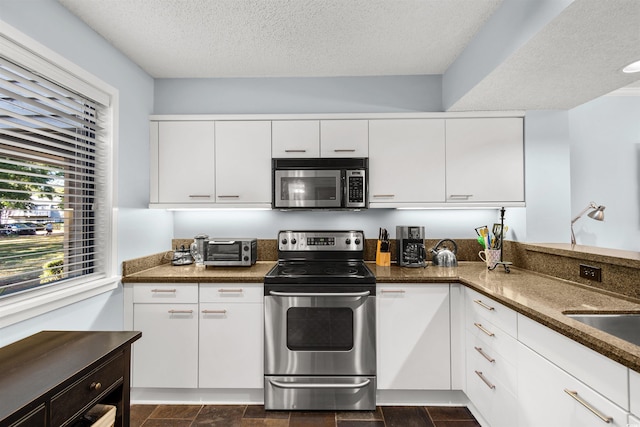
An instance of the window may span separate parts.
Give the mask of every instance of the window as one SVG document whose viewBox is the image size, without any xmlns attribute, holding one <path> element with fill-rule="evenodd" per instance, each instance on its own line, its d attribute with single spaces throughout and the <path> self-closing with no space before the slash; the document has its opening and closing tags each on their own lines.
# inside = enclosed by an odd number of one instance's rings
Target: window
<svg viewBox="0 0 640 427">
<path fill-rule="evenodd" d="M 0 36 L 0 43 L 3 53 L 0 57 L 0 307 L 9 300 L 20 300 L 58 291 L 82 284 L 86 286 L 112 277 L 111 249 L 112 231 L 111 171 L 110 112 L 107 96 L 92 97 L 97 91 L 84 81 Z M 4 51 L 18 53 L 13 57 L 3 55 Z"/>
</svg>

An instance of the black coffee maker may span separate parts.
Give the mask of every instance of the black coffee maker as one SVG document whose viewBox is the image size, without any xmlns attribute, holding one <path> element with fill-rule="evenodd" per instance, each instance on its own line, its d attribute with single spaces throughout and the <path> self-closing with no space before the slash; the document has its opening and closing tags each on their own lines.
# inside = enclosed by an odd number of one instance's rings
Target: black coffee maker
<svg viewBox="0 0 640 427">
<path fill-rule="evenodd" d="M 426 258 L 427 258 L 424 240 L 425 238 L 425 228 L 421 226 L 396 226 L 397 261 L 399 266 L 410 267 L 426 267 Z"/>
</svg>

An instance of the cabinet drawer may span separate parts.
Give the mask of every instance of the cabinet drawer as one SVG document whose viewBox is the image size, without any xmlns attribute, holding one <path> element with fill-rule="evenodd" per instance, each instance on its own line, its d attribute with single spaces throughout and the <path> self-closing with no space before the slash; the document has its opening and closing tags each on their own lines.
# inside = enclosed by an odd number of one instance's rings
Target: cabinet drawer
<svg viewBox="0 0 640 427">
<path fill-rule="evenodd" d="M 517 340 L 490 321 L 484 318 L 471 313 L 466 322 L 467 335 L 480 338 L 487 344 L 488 348 L 504 357 L 506 360 L 515 361 L 517 356 Z"/>
<path fill-rule="evenodd" d="M 60 426 L 78 414 L 86 410 L 102 395 L 110 392 L 114 387 L 122 384 L 125 367 L 125 358 L 122 353 L 78 381 L 57 395 L 53 397 L 51 405 L 51 425 Z"/>
<path fill-rule="evenodd" d="M 133 303 L 198 303 L 198 285 L 195 283 L 142 283 L 133 285 Z"/>
<path fill-rule="evenodd" d="M 471 289 L 467 288 L 467 301 L 466 299 L 467 308 L 466 313 L 474 313 L 475 316 L 479 316 L 489 321 L 506 332 L 513 337 L 517 337 L 517 313 L 492 299 L 485 296 Z"/>
<path fill-rule="evenodd" d="M 515 367 L 516 361 L 513 359 L 509 360 L 489 346 L 481 337 L 473 337 L 467 333 L 467 345 L 466 350 L 468 365 L 471 371 L 479 371 L 484 373 L 487 377 L 492 378 L 501 383 L 506 387 L 509 392 L 515 394 L 517 390 L 517 370 Z"/>
<path fill-rule="evenodd" d="M 630 412 L 639 416 L 640 416 L 640 373 L 630 370 Z M 640 422 L 638 426 L 640 427 Z"/>
<path fill-rule="evenodd" d="M 263 302 L 263 286 L 259 284 L 233 283 L 228 283 L 224 284 L 200 284 L 200 302 Z"/>
<path fill-rule="evenodd" d="M 469 363 L 467 363 L 467 392 L 468 396 L 478 410 L 492 427 L 512 427 L 517 424 L 517 416 L 518 400 L 513 392 L 498 379 L 492 376 L 492 373 L 475 368 Z"/>
<path fill-rule="evenodd" d="M 628 368 L 550 329 L 523 315 L 519 315 L 518 324 L 518 333 L 519 341 L 554 364 L 558 366 L 603 395 L 624 409 L 629 409 L 628 392 L 629 388 L 628 381 Z"/>
</svg>

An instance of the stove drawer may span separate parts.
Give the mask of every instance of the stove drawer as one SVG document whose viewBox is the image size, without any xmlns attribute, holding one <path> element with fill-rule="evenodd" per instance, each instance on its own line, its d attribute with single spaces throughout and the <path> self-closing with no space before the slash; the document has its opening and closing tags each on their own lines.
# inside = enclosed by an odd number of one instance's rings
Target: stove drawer
<svg viewBox="0 0 640 427">
<path fill-rule="evenodd" d="M 375 410 L 376 404 L 376 380 L 375 376 L 333 377 L 317 377 L 265 376 L 265 410 L 272 410 Z"/>
</svg>

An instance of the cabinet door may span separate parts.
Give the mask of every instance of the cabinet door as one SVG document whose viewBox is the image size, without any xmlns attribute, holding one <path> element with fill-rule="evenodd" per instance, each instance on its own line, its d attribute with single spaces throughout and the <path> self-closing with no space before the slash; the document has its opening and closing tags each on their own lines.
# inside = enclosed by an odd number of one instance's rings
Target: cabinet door
<svg viewBox="0 0 640 427">
<path fill-rule="evenodd" d="M 377 380 L 379 389 L 430 390 L 443 390 L 450 389 L 450 328 L 449 305 L 449 285 L 392 284 L 380 284 L 377 293 Z"/>
<path fill-rule="evenodd" d="M 368 120 L 322 120 L 320 123 L 320 147 L 321 157 L 368 157 Z"/>
<path fill-rule="evenodd" d="M 177 121 L 175 122 L 159 122 L 157 135 L 158 151 L 158 203 L 210 203 L 214 201 L 215 192 L 214 159 L 214 122 Z"/>
<path fill-rule="evenodd" d="M 518 348 L 518 381 L 519 423 L 520 427 L 537 427 L 541 426 L 556 427 L 600 427 L 607 422 L 599 417 L 610 420 L 608 425 L 623 427 L 627 425 L 627 413 L 616 405 L 525 346 L 521 344 Z"/>
<path fill-rule="evenodd" d="M 293 121 L 285 120 L 272 122 L 272 158 L 302 157 L 308 157 L 315 158 L 320 157 L 320 129 L 318 120 L 297 120 Z"/>
<path fill-rule="evenodd" d="M 263 367 L 263 329 L 264 320 L 262 303 L 201 303 L 199 316 L 200 328 L 199 388 L 262 388 L 264 384 Z"/>
<path fill-rule="evenodd" d="M 639 416 L 640 416 L 640 373 L 629 369 L 630 394 L 630 412 Z M 640 427 L 640 424 L 637 426 Z"/>
<path fill-rule="evenodd" d="M 446 192 L 447 202 L 524 202 L 523 118 L 460 118 L 462 119 L 446 119 Z"/>
<path fill-rule="evenodd" d="M 216 203 L 271 203 L 271 121 L 218 121 L 215 125 L 216 145 L 215 149 L 216 155 L 215 169 L 216 175 Z"/>
<path fill-rule="evenodd" d="M 405 119 L 401 120 L 369 120 L 369 189 L 371 207 L 388 207 L 395 204 L 433 202 L 445 202 L 445 139 L 443 119 Z"/>
<path fill-rule="evenodd" d="M 198 304 L 168 304 L 134 304 L 133 315 L 134 329 L 142 332 L 142 337 L 133 347 L 132 387 L 186 388 L 198 388 Z"/>
</svg>

